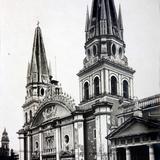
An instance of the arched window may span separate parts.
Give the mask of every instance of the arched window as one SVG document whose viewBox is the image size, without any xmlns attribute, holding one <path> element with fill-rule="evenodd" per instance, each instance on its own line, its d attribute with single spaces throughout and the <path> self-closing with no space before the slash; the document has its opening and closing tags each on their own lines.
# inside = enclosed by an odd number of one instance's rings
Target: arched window
<svg viewBox="0 0 160 160">
<path fill-rule="evenodd" d="M 97 76 L 94 80 L 94 95 L 97 96 L 100 94 L 100 88 L 99 85 L 100 87 L 99 82 L 99 78 Z"/>
<path fill-rule="evenodd" d="M 87 51 L 88 57 L 89 59 L 91 57 L 91 53 L 89 48 Z"/>
<path fill-rule="evenodd" d="M 84 87 L 84 99 L 87 100 L 89 99 L 89 83 L 87 82 L 85 82 Z"/>
<path fill-rule="evenodd" d="M 28 120 L 28 115 L 26 111 L 25 116 L 25 121 L 27 124 Z"/>
<path fill-rule="evenodd" d="M 97 48 L 94 44 L 93 49 L 93 55 L 96 56 L 97 52 Z"/>
<path fill-rule="evenodd" d="M 128 83 L 125 79 L 123 82 L 123 97 L 125 98 L 129 98 L 128 89 Z"/>
<path fill-rule="evenodd" d="M 30 120 L 32 120 L 32 111 L 30 109 Z"/>
<path fill-rule="evenodd" d="M 119 55 L 121 59 L 122 56 L 122 48 L 120 46 L 119 51 Z"/>
<path fill-rule="evenodd" d="M 112 46 L 112 54 L 115 55 L 116 53 L 116 47 L 114 43 Z"/>
<path fill-rule="evenodd" d="M 117 80 L 113 75 L 111 78 L 111 94 L 113 95 L 117 95 Z"/>
<path fill-rule="evenodd" d="M 44 90 L 45 89 L 41 88 L 41 96 L 45 95 L 44 94 Z"/>
</svg>

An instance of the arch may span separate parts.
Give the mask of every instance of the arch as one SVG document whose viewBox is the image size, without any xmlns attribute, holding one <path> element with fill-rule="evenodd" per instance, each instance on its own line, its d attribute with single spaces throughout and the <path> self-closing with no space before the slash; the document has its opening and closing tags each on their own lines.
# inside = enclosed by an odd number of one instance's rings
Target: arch
<svg viewBox="0 0 160 160">
<path fill-rule="evenodd" d="M 32 120 L 32 111 L 31 109 L 29 113 L 30 115 L 30 120 Z"/>
<path fill-rule="evenodd" d="M 97 96 L 100 94 L 100 84 L 99 77 L 95 77 L 94 80 L 94 95 Z"/>
<path fill-rule="evenodd" d="M 63 103 L 55 100 L 54 102 L 53 100 L 45 103 L 42 103 L 40 107 L 36 113 L 35 114 L 31 123 L 31 127 L 34 127 L 39 125 L 46 121 L 53 119 L 59 118 L 67 116 L 70 116 L 71 115 L 73 111 L 69 110 L 71 109 L 67 107 L 69 106 L 65 106 L 67 105 Z"/>
<path fill-rule="evenodd" d="M 91 56 L 91 52 L 89 48 L 87 51 L 88 58 L 92 57 Z"/>
<path fill-rule="evenodd" d="M 69 140 L 69 136 L 67 135 L 64 136 L 65 143 L 67 143 L 68 145 L 70 138 Z"/>
<path fill-rule="evenodd" d="M 111 79 L 111 94 L 113 95 L 117 95 L 117 80 L 115 76 L 112 76 Z"/>
<path fill-rule="evenodd" d="M 116 45 L 114 43 L 112 46 L 112 54 L 115 55 L 116 53 Z"/>
<path fill-rule="evenodd" d="M 25 116 L 25 123 L 28 123 L 28 113 L 26 111 Z"/>
<path fill-rule="evenodd" d="M 123 82 L 123 97 L 125 98 L 129 98 L 128 85 L 128 83 L 125 79 Z"/>
<path fill-rule="evenodd" d="M 97 48 L 95 44 L 93 47 L 93 55 L 96 56 L 97 54 Z"/>
<path fill-rule="evenodd" d="M 41 88 L 40 93 L 41 91 L 41 96 L 44 96 L 44 91 L 45 93 L 44 88 Z"/>
<path fill-rule="evenodd" d="M 84 84 L 84 100 L 88 100 L 89 98 L 89 84 L 90 83 L 86 82 Z"/>
<path fill-rule="evenodd" d="M 120 46 L 119 51 L 119 55 L 121 59 L 122 56 L 122 48 Z"/>
</svg>

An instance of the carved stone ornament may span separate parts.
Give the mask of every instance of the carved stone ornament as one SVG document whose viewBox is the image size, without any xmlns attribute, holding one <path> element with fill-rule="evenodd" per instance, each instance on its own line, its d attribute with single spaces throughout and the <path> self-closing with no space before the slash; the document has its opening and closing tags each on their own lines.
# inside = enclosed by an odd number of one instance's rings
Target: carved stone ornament
<svg viewBox="0 0 160 160">
<path fill-rule="evenodd" d="M 55 106 L 51 106 L 47 108 L 42 112 L 44 113 L 42 113 L 44 120 L 44 121 L 54 118 L 56 115 L 57 107 Z"/>
<path fill-rule="evenodd" d="M 43 98 L 43 103 L 45 103 L 49 101 L 58 102 L 62 103 L 66 106 L 67 106 L 70 111 L 74 111 L 75 109 L 75 103 L 73 99 L 68 95 L 62 92 L 60 92 L 57 94 L 55 90 L 55 86 L 54 85 L 50 85 L 46 91 L 45 95 L 46 95 L 44 99 Z"/>
</svg>

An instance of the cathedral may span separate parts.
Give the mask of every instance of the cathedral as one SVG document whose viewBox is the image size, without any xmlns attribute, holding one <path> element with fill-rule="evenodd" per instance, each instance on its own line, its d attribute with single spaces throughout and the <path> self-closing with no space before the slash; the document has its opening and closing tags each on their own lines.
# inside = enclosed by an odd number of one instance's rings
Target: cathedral
<svg viewBox="0 0 160 160">
<path fill-rule="evenodd" d="M 80 102 L 77 106 L 73 99 L 65 93 L 63 91 L 61 86 L 57 80 L 53 79 L 51 68 L 48 64 L 41 28 L 38 25 L 35 30 L 33 43 L 32 56 L 30 63 L 28 65 L 25 102 L 22 106 L 24 113 L 24 117 L 25 121 L 23 127 L 18 132 L 20 145 L 19 160 L 132 160 L 159 160 L 160 142 L 160 113 L 160 95 L 152 96 L 141 100 L 135 99 L 134 94 L 133 78 L 135 71 L 129 65 L 125 50 L 126 46 L 123 37 L 123 22 L 120 6 L 118 13 L 115 6 L 114 0 L 93 0 L 90 14 L 88 8 L 86 15 L 85 35 L 86 39 L 85 44 L 85 56 L 83 62 L 83 68 L 76 74 L 79 78 L 79 84 Z"/>
</svg>

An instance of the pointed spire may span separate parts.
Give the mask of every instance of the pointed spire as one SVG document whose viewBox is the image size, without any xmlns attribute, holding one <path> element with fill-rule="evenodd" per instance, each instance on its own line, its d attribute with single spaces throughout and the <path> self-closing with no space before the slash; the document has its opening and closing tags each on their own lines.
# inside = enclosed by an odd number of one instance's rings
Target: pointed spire
<svg viewBox="0 0 160 160">
<path fill-rule="evenodd" d="M 123 23 L 121 9 L 121 5 L 119 3 L 119 12 L 118 19 L 119 27 L 122 31 L 123 29 Z"/>
<path fill-rule="evenodd" d="M 29 62 L 28 61 L 28 66 L 27 73 L 27 77 L 31 76 L 30 75 L 30 71 L 31 67 Z"/>
<path fill-rule="evenodd" d="M 35 79 L 37 83 L 38 82 L 42 82 L 43 77 L 47 77 L 48 80 L 49 78 L 49 70 L 46 56 L 45 49 L 42 36 L 41 30 L 39 26 L 39 21 L 35 30 L 35 32 L 33 46 L 32 53 L 32 57 L 31 62 L 28 73 L 30 73 L 30 75 L 34 74 L 33 78 L 34 76 L 35 78 L 35 73 L 37 78 Z"/>
<path fill-rule="evenodd" d="M 112 29 L 112 23 L 111 12 L 109 2 L 109 0 L 107 0 L 106 3 L 107 17 L 107 26 L 108 34 L 111 34 L 109 35 L 113 34 Z"/>
<path fill-rule="evenodd" d="M 51 62 L 49 60 L 49 75 L 52 76 L 52 71 Z"/>
<path fill-rule="evenodd" d="M 121 5 L 119 5 L 119 9 L 118 22 L 120 33 L 122 41 L 123 39 L 123 23 L 121 9 Z"/>
<path fill-rule="evenodd" d="M 93 25 L 95 25 L 98 17 L 99 1 L 100 0 L 93 0 L 92 3 L 91 13 L 90 20 L 90 27 Z"/>
<path fill-rule="evenodd" d="M 102 20 L 106 20 L 107 19 L 106 12 L 105 4 L 104 0 L 102 0 L 101 6 L 101 10 L 100 19 Z"/>
<path fill-rule="evenodd" d="M 90 22 L 89 15 L 89 10 L 87 5 L 86 19 L 86 21 L 85 32 L 88 32 L 89 28 L 89 20 Z"/>
<path fill-rule="evenodd" d="M 118 27 L 117 13 L 114 0 L 106 0 L 109 1 L 110 11 L 113 25 L 117 27 Z"/>
</svg>

